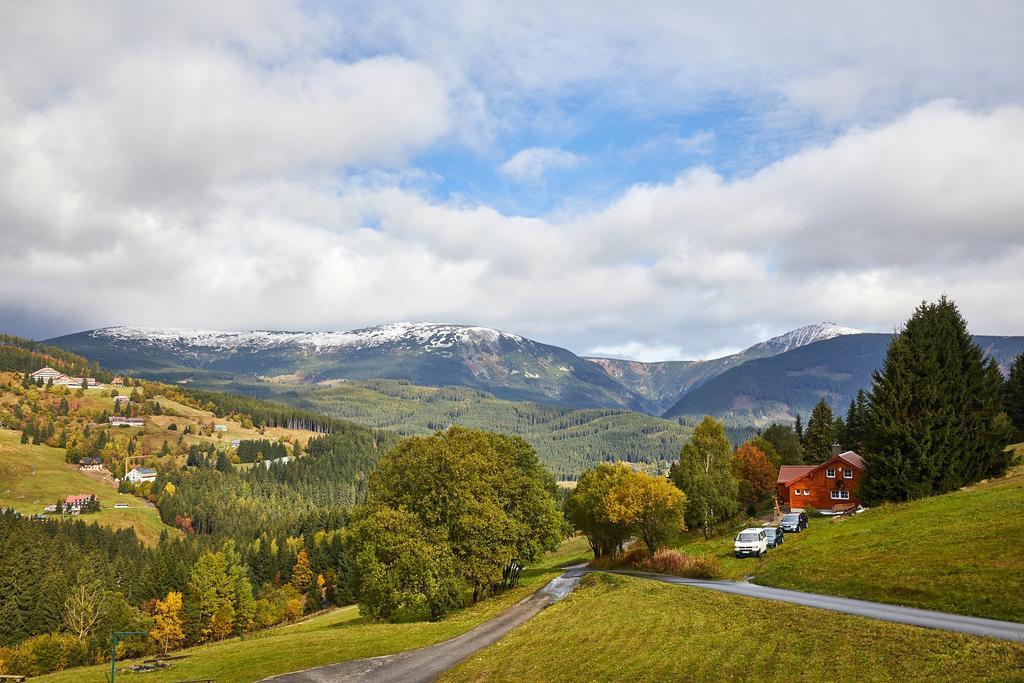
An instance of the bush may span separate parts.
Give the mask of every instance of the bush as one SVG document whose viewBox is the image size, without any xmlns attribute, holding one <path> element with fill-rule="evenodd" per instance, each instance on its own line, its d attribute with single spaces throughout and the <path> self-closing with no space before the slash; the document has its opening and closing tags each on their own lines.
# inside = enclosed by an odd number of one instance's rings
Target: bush
<svg viewBox="0 0 1024 683">
<path fill-rule="evenodd" d="M 675 550 L 660 550 L 654 555 L 639 562 L 636 567 L 641 570 L 655 573 L 668 574 L 687 578 L 704 579 L 716 579 L 721 577 L 721 567 L 718 558 L 710 555 L 691 556 L 683 554 Z"/>
<path fill-rule="evenodd" d="M 592 560 L 588 565 L 591 569 L 608 569 L 633 567 L 643 560 L 647 557 L 647 551 L 643 546 L 638 544 L 620 555 L 606 555 Z"/>
<path fill-rule="evenodd" d="M 57 634 L 45 634 L 26 639 L 8 651 L 4 670 L 10 674 L 30 676 L 35 676 L 72 667 L 94 663 L 95 657 L 90 656 L 87 645 L 73 636 Z"/>
<path fill-rule="evenodd" d="M 809 505 L 804 506 L 804 511 L 808 518 L 820 518 L 824 516 L 822 513 L 815 508 Z"/>
</svg>

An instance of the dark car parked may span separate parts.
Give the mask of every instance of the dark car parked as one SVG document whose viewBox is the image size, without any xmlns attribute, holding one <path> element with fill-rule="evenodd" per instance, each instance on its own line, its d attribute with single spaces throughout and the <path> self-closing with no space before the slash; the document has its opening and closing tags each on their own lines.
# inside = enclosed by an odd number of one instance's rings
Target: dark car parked
<svg viewBox="0 0 1024 683">
<path fill-rule="evenodd" d="M 774 548 L 780 545 L 784 542 L 784 535 L 785 533 L 781 527 L 773 526 L 766 526 L 765 531 L 767 535 L 768 547 L 770 548 Z"/>
<path fill-rule="evenodd" d="M 799 533 L 808 527 L 808 520 L 807 515 L 803 512 L 792 512 L 784 515 L 780 522 L 780 528 L 785 532 L 792 532 Z"/>
</svg>

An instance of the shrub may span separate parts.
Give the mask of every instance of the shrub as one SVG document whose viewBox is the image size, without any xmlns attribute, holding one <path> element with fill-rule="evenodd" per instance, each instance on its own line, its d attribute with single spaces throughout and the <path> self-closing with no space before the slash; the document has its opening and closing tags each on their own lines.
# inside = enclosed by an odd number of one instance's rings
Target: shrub
<svg viewBox="0 0 1024 683">
<path fill-rule="evenodd" d="M 46 634 L 28 638 L 9 650 L 4 668 L 9 674 L 35 676 L 72 667 L 91 664 L 95 658 L 90 656 L 87 645 L 73 636 L 57 634 Z"/>
<path fill-rule="evenodd" d="M 591 561 L 588 565 L 592 569 L 608 569 L 633 567 L 643 560 L 647 557 L 647 551 L 642 545 L 638 544 L 620 555 L 606 555 Z"/>
<path fill-rule="evenodd" d="M 820 518 L 824 516 L 822 513 L 815 508 L 809 505 L 804 506 L 804 511 L 808 518 Z"/>
<path fill-rule="evenodd" d="M 651 557 L 643 560 L 636 565 L 638 569 L 655 573 L 668 574 L 689 578 L 704 579 L 716 579 L 721 577 L 721 567 L 718 558 L 710 555 L 691 556 L 683 554 L 675 550 L 660 550 Z"/>
</svg>

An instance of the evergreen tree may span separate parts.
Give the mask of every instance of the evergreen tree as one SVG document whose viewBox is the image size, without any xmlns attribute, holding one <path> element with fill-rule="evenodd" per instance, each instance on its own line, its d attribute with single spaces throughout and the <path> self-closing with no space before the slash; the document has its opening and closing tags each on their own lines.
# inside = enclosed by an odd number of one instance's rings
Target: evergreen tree
<svg viewBox="0 0 1024 683">
<path fill-rule="evenodd" d="M 797 437 L 802 444 L 804 440 L 804 431 L 802 421 L 799 411 L 795 416 L 795 421 L 793 429 Z"/>
<path fill-rule="evenodd" d="M 1024 438 L 1024 352 L 1015 358 L 1010 367 L 1009 375 L 1004 387 L 1003 398 L 1003 409 L 1017 432 L 1016 438 Z"/>
<path fill-rule="evenodd" d="M 846 428 L 842 442 L 845 449 L 860 453 L 864 453 L 867 434 L 869 416 L 867 394 L 863 389 L 858 391 L 856 399 L 851 402 L 847 413 Z"/>
<path fill-rule="evenodd" d="M 986 361 L 980 348 L 973 342 L 964 320 L 954 303 L 943 296 L 937 303 L 922 303 L 901 331 L 891 340 L 882 369 L 874 374 L 869 401 L 869 425 L 866 454 L 867 476 L 860 490 L 865 501 L 908 500 L 949 491 L 982 478 L 1000 473 L 1010 463 L 1001 446 L 996 426 L 1000 408 L 1001 378 L 993 360 Z"/>
<path fill-rule="evenodd" d="M 831 458 L 832 446 L 835 442 L 836 430 L 835 420 L 831 408 L 823 397 L 815 406 L 811 414 L 803 440 L 804 456 L 805 461 L 810 464 L 819 464 Z"/>
</svg>

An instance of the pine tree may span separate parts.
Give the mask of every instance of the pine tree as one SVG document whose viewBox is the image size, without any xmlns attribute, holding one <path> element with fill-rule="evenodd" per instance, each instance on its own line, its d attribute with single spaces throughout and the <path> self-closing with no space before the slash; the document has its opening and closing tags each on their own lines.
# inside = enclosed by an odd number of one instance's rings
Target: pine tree
<svg viewBox="0 0 1024 683">
<path fill-rule="evenodd" d="M 802 420 L 800 413 L 796 413 L 794 426 L 793 429 L 795 434 L 802 444 L 804 440 L 804 431 L 803 427 Z"/>
<path fill-rule="evenodd" d="M 1004 387 L 1003 398 L 1003 409 L 1017 432 L 1016 438 L 1024 438 L 1024 352 L 1015 358 L 1010 367 L 1009 375 Z"/>
<path fill-rule="evenodd" d="M 842 442 L 845 449 L 860 453 L 864 453 L 868 426 L 868 406 L 866 393 L 863 389 L 858 391 L 857 398 L 850 403 L 847 415 L 845 436 Z"/>
<path fill-rule="evenodd" d="M 804 454 L 805 461 L 810 464 L 819 464 L 831 458 L 832 446 L 835 442 L 835 433 L 836 427 L 832 411 L 827 401 L 823 397 L 815 406 L 811 414 L 803 440 Z"/>
<path fill-rule="evenodd" d="M 985 361 L 982 351 L 972 340 L 964 320 L 954 303 L 943 296 L 937 303 L 922 303 L 901 331 L 891 340 L 882 369 L 874 374 L 869 401 L 869 424 L 866 454 L 867 477 L 861 487 L 862 496 L 866 501 L 907 500 L 950 491 L 979 479 L 1000 473 L 1008 464 L 1008 456 L 1003 453 L 996 427 L 1002 383 L 994 361 Z"/>
</svg>

